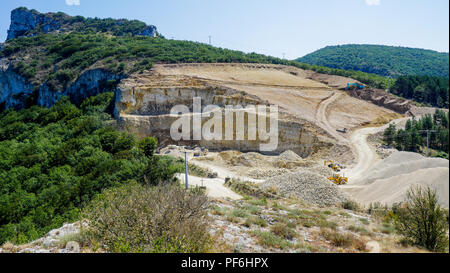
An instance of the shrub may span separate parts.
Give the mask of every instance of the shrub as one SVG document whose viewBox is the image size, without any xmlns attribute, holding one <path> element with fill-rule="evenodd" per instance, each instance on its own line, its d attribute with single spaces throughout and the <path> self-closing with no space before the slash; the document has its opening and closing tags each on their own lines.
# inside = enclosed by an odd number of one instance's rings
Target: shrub
<svg viewBox="0 0 450 273">
<path fill-rule="evenodd" d="M 286 224 L 282 223 L 278 223 L 271 227 L 271 232 L 276 235 L 280 237 L 288 240 L 292 240 L 296 235 L 296 232 L 292 229 Z"/>
<path fill-rule="evenodd" d="M 249 216 L 246 221 L 245 224 L 245 225 L 249 227 L 253 224 L 254 224 L 261 227 L 265 227 L 267 226 L 267 222 L 262 218 L 257 216 Z"/>
<path fill-rule="evenodd" d="M 349 233 L 342 233 L 335 231 L 327 229 L 321 229 L 320 235 L 322 235 L 326 240 L 330 241 L 333 245 L 337 247 L 341 247 L 345 248 L 352 247 L 356 249 L 361 251 L 365 251 L 366 249 L 366 243 L 362 240 Z"/>
<path fill-rule="evenodd" d="M 252 234 L 258 237 L 259 244 L 260 244 L 267 247 L 274 247 L 280 249 L 285 249 L 291 247 L 292 245 L 290 242 L 270 232 L 260 231 L 254 231 Z"/>
<path fill-rule="evenodd" d="M 342 203 L 342 207 L 345 209 L 354 211 L 358 211 L 360 209 L 360 205 L 356 202 L 351 200 L 346 200 L 346 201 Z"/>
<path fill-rule="evenodd" d="M 210 244 L 210 238 L 208 234 L 208 221 L 206 215 L 207 197 L 202 193 L 198 191 L 193 192 L 187 191 L 176 185 L 169 185 L 153 187 L 143 186 L 133 183 L 123 187 L 107 190 L 90 204 L 84 211 L 83 215 L 89 225 L 87 232 L 90 240 L 106 246 L 109 251 L 114 252 L 176 253 L 194 253 L 208 251 Z"/>
<path fill-rule="evenodd" d="M 395 222 L 396 228 L 400 234 L 404 236 L 405 241 L 415 245 L 424 247 L 431 251 L 440 252 L 445 251 L 448 247 L 448 237 L 446 233 L 448 225 L 445 211 L 439 206 L 436 191 L 428 187 L 424 189 L 420 187 L 411 187 L 408 191 L 405 206 L 397 210 L 398 217 Z"/>
</svg>

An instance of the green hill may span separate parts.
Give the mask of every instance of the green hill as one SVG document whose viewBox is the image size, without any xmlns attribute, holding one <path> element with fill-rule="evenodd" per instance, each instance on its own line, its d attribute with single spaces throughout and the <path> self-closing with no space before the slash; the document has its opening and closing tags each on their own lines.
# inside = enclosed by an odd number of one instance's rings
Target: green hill
<svg viewBox="0 0 450 273">
<path fill-rule="evenodd" d="M 341 46 L 328 46 L 296 60 L 308 64 L 348 70 L 353 70 L 377 74 L 383 76 L 389 76 L 396 77 L 404 75 L 422 75 L 444 77 L 449 77 L 449 54 L 428 50 L 414 48 L 398 47 L 378 45 L 343 45 Z"/>
</svg>

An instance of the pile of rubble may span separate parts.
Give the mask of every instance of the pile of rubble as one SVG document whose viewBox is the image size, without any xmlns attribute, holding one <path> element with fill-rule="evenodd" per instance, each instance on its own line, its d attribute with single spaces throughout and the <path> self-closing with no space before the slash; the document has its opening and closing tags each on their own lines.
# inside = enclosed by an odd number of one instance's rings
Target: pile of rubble
<svg viewBox="0 0 450 273">
<path fill-rule="evenodd" d="M 327 206 L 338 205 L 347 200 L 347 196 L 335 185 L 328 181 L 325 176 L 308 171 L 297 171 L 299 172 L 289 173 L 268 179 L 269 180 L 259 185 L 264 189 L 272 188 L 275 187 L 278 191 L 278 193 L 288 196 L 292 195 L 301 199 L 309 203 L 321 206 Z"/>
</svg>

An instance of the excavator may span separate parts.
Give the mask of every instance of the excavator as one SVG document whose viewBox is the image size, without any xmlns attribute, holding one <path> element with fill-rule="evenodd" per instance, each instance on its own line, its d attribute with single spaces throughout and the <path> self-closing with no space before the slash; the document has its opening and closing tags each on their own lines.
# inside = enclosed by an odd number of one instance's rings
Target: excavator
<svg viewBox="0 0 450 273">
<path fill-rule="evenodd" d="M 352 88 L 356 88 L 358 90 L 364 89 L 365 87 L 365 86 L 358 83 L 347 83 L 347 87 L 346 90 L 348 90 Z"/>
<path fill-rule="evenodd" d="M 333 161 L 329 160 L 328 161 L 324 161 L 324 166 L 327 166 L 332 169 L 336 172 L 340 172 L 341 168 L 341 165 L 339 164 L 335 164 Z"/>
</svg>

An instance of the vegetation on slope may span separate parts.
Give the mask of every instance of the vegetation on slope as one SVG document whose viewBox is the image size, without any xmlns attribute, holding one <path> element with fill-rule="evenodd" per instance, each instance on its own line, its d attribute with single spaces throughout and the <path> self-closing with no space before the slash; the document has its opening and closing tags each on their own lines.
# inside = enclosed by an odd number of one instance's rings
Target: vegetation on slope
<svg viewBox="0 0 450 273">
<path fill-rule="evenodd" d="M 422 103 L 430 104 L 430 105 L 441 108 L 449 108 L 449 78 L 444 78 L 428 76 L 400 76 L 396 81 L 392 89 L 393 93 L 400 96 Z"/>
<path fill-rule="evenodd" d="M 394 145 L 398 150 L 407 151 L 418 152 L 427 145 L 427 134 L 425 130 L 433 130 L 430 132 L 429 147 L 441 152 L 437 155 L 448 159 L 449 145 L 448 138 L 449 140 L 449 114 L 438 109 L 433 116 L 427 115 L 417 120 L 408 120 L 406 124 L 405 130 L 401 129 L 397 130 L 395 125 L 391 123 L 384 133 L 384 141 L 389 145 Z"/>
<path fill-rule="evenodd" d="M 386 88 L 388 83 L 386 78 L 377 75 L 354 71 L 348 71 L 308 65 L 254 53 L 247 54 L 243 52 L 219 48 L 200 43 L 139 36 L 126 36 L 116 37 L 99 33 L 81 33 L 73 32 L 69 34 L 49 34 L 32 37 L 25 37 L 9 40 L 0 53 L 0 57 L 7 57 L 12 60 L 16 60 L 14 66 L 17 71 L 36 86 L 46 82 L 55 89 L 67 86 L 72 81 L 78 78 L 83 71 L 96 68 L 104 68 L 114 73 L 125 75 L 150 69 L 154 63 L 256 63 L 292 65 L 300 68 L 313 70 L 322 73 L 351 77 L 364 83 L 375 87 Z"/>
<path fill-rule="evenodd" d="M 403 237 L 405 242 L 414 245 L 422 247 L 434 252 L 448 252 L 449 246 L 449 241 L 447 233 L 448 229 L 448 213 L 444 209 L 440 207 L 435 190 L 428 187 L 424 188 L 418 187 L 412 187 L 408 190 L 405 205 L 397 209 L 396 228 Z"/>
<path fill-rule="evenodd" d="M 86 231 L 89 246 L 106 246 L 108 252 L 122 253 L 203 253 L 208 251 L 212 243 L 209 233 L 209 222 L 207 216 L 208 199 L 205 194 L 197 189 L 186 190 L 178 185 L 166 185 L 154 187 L 144 186 L 135 183 L 131 183 L 122 187 L 106 190 L 85 209 L 83 215 L 90 224 Z"/>
<path fill-rule="evenodd" d="M 449 77 L 449 54 L 428 50 L 411 48 L 376 45 L 343 45 L 341 46 L 329 46 L 298 59 L 298 61 L 310 64 L 348 70 L 353 70 L 377 74 L 383 76 L 390 76 L 395 77 L 403 75 L 423 75 L 443 77 Z"/>
<path fill-rule="evenodd" d="M 143 184 L 156 185 L 164 181 L 173 181 L 173 175 L 183 169 L 182 163 L 176 163 L 172 158 L 152 156 L 157 143 L 155 139 L 148 138 L 138 142 L 132 135 L 118 131 L 108 125 L 112 122 L 110 114 L 107 113 L 114 96 L 112 93 L 105 93 L 95 97 L 89 98 L 78 108 L 72 104 L 64 97 L 53 107 L 48 109 L 35 106 L 21 111 L 7 110 L 0 114 L 0 244 L 9 241 L 19 244 L 38 238 L 50 230 L 61 227 L 63 223 L 77 220 L 80 208 L 86 206 L 93 197 L 104 189 L 119 186 L 135 180 Z"/>
</svg>

